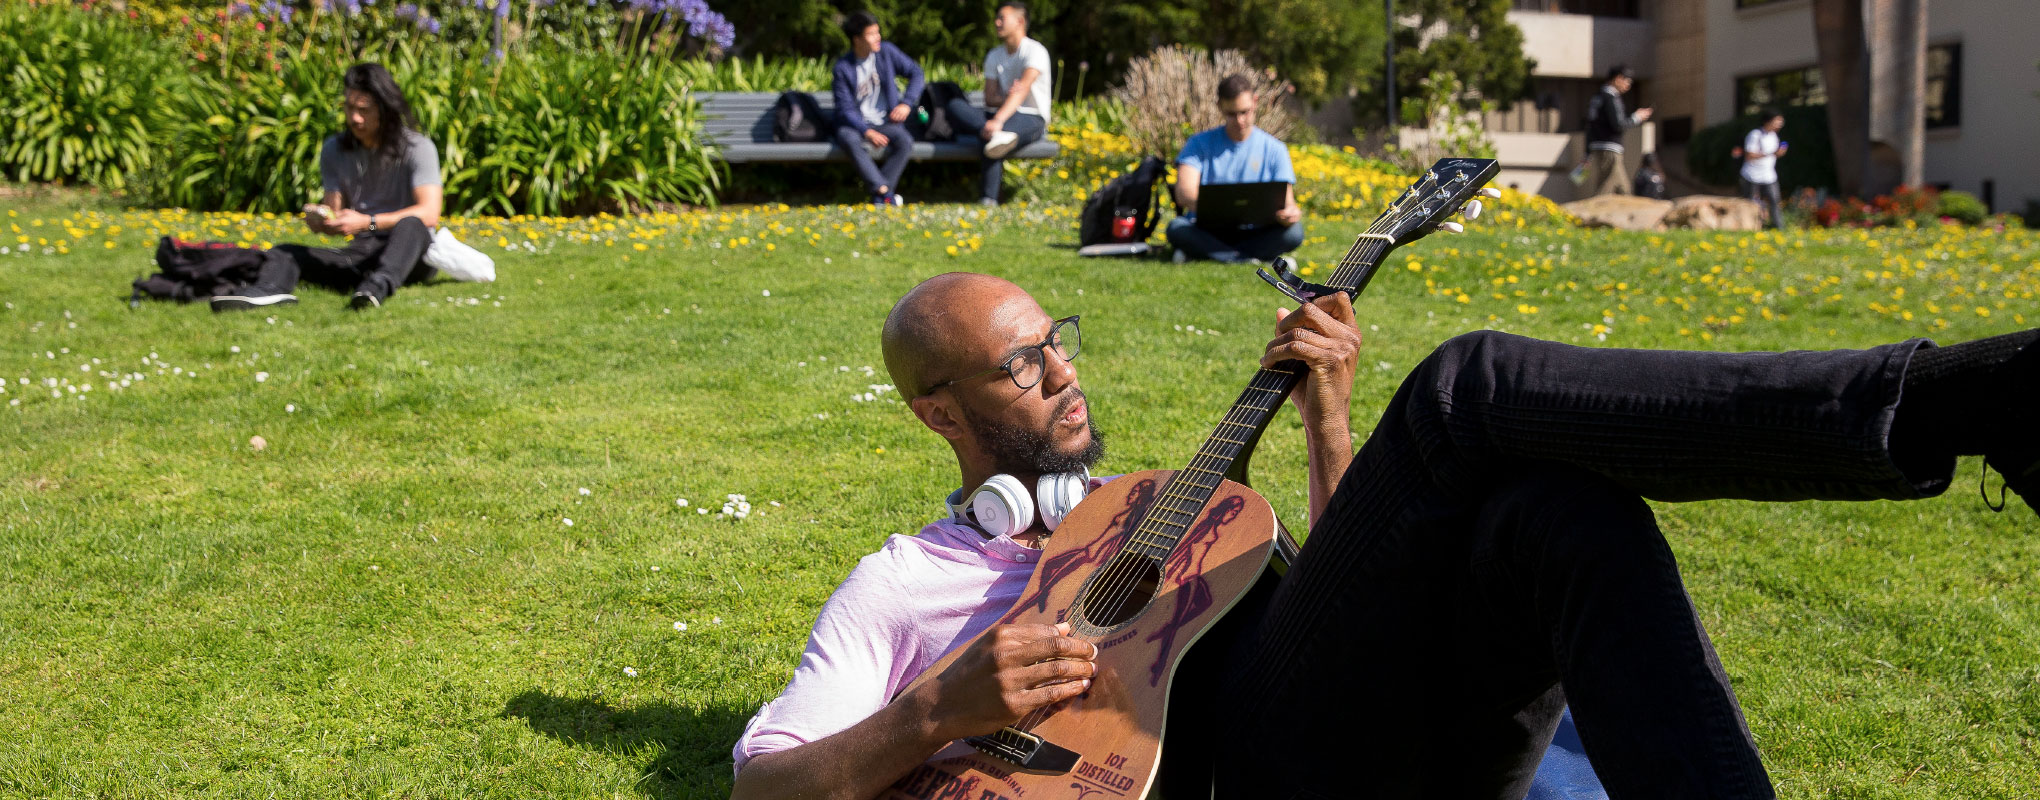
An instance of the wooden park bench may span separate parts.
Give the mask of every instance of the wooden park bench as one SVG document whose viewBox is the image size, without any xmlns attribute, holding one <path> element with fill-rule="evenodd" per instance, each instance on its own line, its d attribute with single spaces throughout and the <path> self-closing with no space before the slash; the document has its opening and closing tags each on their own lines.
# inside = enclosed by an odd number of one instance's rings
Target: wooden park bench
<svg viewBox="0 0 2040 800">
<path fill-rule="evenodd" d="M 847 161 L 850 156 L 834 142 L 833 129 L 827 142 L 774 142 L 772 108 L 778 97 L 777 93 L 705 92 L 692 95 L 701 107 L 704 133 L 726 163 L 748 163 Z M 982 157 L 982 142 L 974 136 L 959 135 L 955 140 L 942 142 L 915 141 L 910 160 L 975 161 Z M 1045 139 L 1014 150 L 1007 158 L 1051 158 L 1059 152 L 1059 146 Z M 824 120 L 833 120 L 834 107 L 832 94 L 813 93 L 824 114 Z M 969 95 L 970 102 L 982 105 L 982 92 L 974 92 Z"/>
</svg>

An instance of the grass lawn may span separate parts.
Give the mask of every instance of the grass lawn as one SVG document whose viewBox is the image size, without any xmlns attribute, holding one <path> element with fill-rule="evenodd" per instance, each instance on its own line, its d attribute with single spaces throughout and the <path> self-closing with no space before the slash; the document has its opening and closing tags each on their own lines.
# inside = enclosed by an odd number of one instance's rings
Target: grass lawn
<svg viewBox="0 0 2040 800">
<path fill-rule="evenodd" d="M 1111 445 L 1105 472 L 1181 466 L 1250 374 L 1281 298 L 1239 268 L 1076 258 L 1067 211 L 920 206 L 901 211 L 760 208 L 648 219 L 472 221 L 456 229 L 497 256 L 500 282 L 407 288 L 379 313 L 350 314 L 341 295 L 307 288 L 298 307 L 217 317 L 201 306 L 123 303 L 157 233 L 264 241 L 294 237 L 286 220 L 93 209 L 77 214 L 61 199 L 0 199 L 0 361 L 0 796 L 40 797 L 721 797 L 729 790 L 729 747 L 749 714 L 787 680 L 815 610 L 859 556 L 933 518 L 956 477 L 948 452 L 886 391 L 877 333 L 889 303 L 920 278 L 957 268 L 999 273 L 1032 290 L 1051 314 L 1085 314 L 1084 384 Z M 1947 496 L 1918 503 L 1655 505 L 1783 796 L 1798 798 L 2030 797 L 2040 781 L 2040 522 L 2018 499 L 2002 516 L 1984 509 L 1970 458 Z M 2040 325 L 2040 236 L 1956 230 L 1645 235 L 1517 226 L 1504 217 L 1398 251 L 1359 309 L 1367 347 L 1355 396 L 1356 428 L 1365 430 L 1403 375 L 1438 341 L 1481 326 L 1598 346 L 1747 350 L 1865 346 L 1922 334 L 1952 341 Z M 1305 507 L 1300 429 L 1285 413 L 1256 458 L 1257 485 L 1297 529 Z M 1335 262 L 1365 221 L 1317 221 L 1303 258 Z M 745 520 L 720 513 L 731 494 L 751 504 Z"/>
</svg>

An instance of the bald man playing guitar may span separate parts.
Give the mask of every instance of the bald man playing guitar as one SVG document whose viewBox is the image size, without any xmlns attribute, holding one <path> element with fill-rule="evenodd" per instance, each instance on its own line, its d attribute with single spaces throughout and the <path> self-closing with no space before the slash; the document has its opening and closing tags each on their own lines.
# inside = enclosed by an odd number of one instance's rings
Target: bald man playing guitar
<svg viewBox="0 0 2040 800">
<path fill-rule="evenodd" d="M 735 748 L 736 798 L 1121 797 L 1153 784 L 1170 797 L 1523 797 L 1566 701 L 1612 797 L 1773 797 L 1742 713 L 1643 499 L 1914 499 L 1945 490 L 1957 454 L 1984 454 L 2029 501 L 2040 477 L 2040 425 L 2013 402 L 2040 389 L 2040 332 L 2027 331 L 1940 349 L 1921 339 L 1860 351 L 1731 354 L 1585 349 L 1482 330 L 1446 341 L 1408 377 L 1355 457 L 1348 403 L 1361 339 L 1347 294 L 1331 293 L 1283 315 L 1261 365 L 1303 364 L 1294 393 L 1309 447 L 1311 536 L 1281 581 L 1253 584 L 1175 676 L 1158 785 L 1119 754 L 1076 750 L 1062 767 L 961 770 L 934 756 L 997 745 L 986 737 L 1058 715 L 1082 715 L 1112 696 L 1107 683 L 1146 684 L 1146 669 L 1103 670 L 1111 655 L 1138 645 L 1084 634 L 1085 621 L 1002 623 L 1038 605 L 1028 588 L 1047 589 L 1045 556 L 1096 549 L 1036 522 L 1016 533 L 990 533 L 961 510 L 864 558 L 824 607 L 788 687 L 751 720 Z M 1055 320 L 1018 286 L 993 276 L 953 273 L 923 281 L 898 302 L 883 327 L 885 365 L 919 421 L 955 451 L 964 492 L 1004 473 L 1031 487 L 1043 476 L 1082 472 L 1104 453 L 1073 363 L 1082 348 L 1075 317 Z M 1141 474 L 1087 483 L 1093 495 L 1063 526 L 1129 530 L 1159 489 Z M 1212 529 L 1260 514 L 1261 505 L 1230 500 L 1229 516 L 1209 515 Z M 1949 427 L 1951 412 L 1996 425 L 1995 438 Z M 1186 563 L 1173 555 L 1159 582 L 1178 581 Z"/>
</svg>

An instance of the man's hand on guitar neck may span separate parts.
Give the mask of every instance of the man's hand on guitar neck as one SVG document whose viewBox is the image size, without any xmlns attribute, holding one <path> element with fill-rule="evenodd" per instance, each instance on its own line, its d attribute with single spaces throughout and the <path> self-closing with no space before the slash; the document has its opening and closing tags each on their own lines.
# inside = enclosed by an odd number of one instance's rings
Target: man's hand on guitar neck
<svg viewBox="0 0 2040 800">
<path fill-rule="evenodd" d="M 1310 518 L 1314 523 L 1354 457 L 1350 426 L 1350 401 L 1361 338 L 1349 296 L 1342 292 L 1318 298 L 1296 310 L 1278 309 L 1277 333 L 1260 360 L 1265 368 L 1287 360 L 1302 361 L 1309 369 L 1290 396 L 1302 417 L 1309 452 Z"/>
</svg>

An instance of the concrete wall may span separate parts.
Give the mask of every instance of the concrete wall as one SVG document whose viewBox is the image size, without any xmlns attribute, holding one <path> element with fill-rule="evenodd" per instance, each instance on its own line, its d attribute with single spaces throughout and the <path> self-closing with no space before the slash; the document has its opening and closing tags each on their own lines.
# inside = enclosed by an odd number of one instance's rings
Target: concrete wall
<svg viewBox="0 0 2040 800">
<path fill-rule="evenodd" d="M 1534 75 L 1548 77 L 1601 78 L 1613 64 L 1627 63 L 1641 79 L 1654 75 L 1656 45 L 1653 24 L 1646 20 L 1510 10 L 1506 17 L 1524 33 L 1525 54 L 1537 61 Z"/>
<path fill-rule="evenodd" d="M 2040 29 L 2040 0 L 1930 0 L 1927 5 L 1928 45 L 1962 42 L 1961 127 L 1927 132 L 1924 181 L 1982 195 L 1984 179 L 1996 183 L 1995 211 L 2023 211 L 2028 199 L 2040 201 L 2040 160 L 2027 156 L 2027 149 L 2040 140 L 2040 47 L 2033 44 Z M 1787 0 L 1752 9 L 1736 9 L 1734 0 L 1663 0 L 1667 3 L 1703 2 L 1707 4 L 1705 104 L 1701 127 L 1733 118 L 1736 77 L 1810 66 L 1818 63 L 1810 0 Z"/>
<path fill-rule="evenodd" d="M 2040 0 L 1931 0 L 1928 6 L 1928 45 L 1962 42 L 1961 123 L 1959 128 L 1930 130 L 1927 134 L 1925 180 L 1982 196 L 1982 181 L 1993 178 L 1996 184 L 1996 211 L 2022 212 L 2028 200 L 2040 201 L 2040 161 L 2030 152 L 2040 137 L 2040 47 L 2035 38 L 2040 32 Z"/>
</svg>

